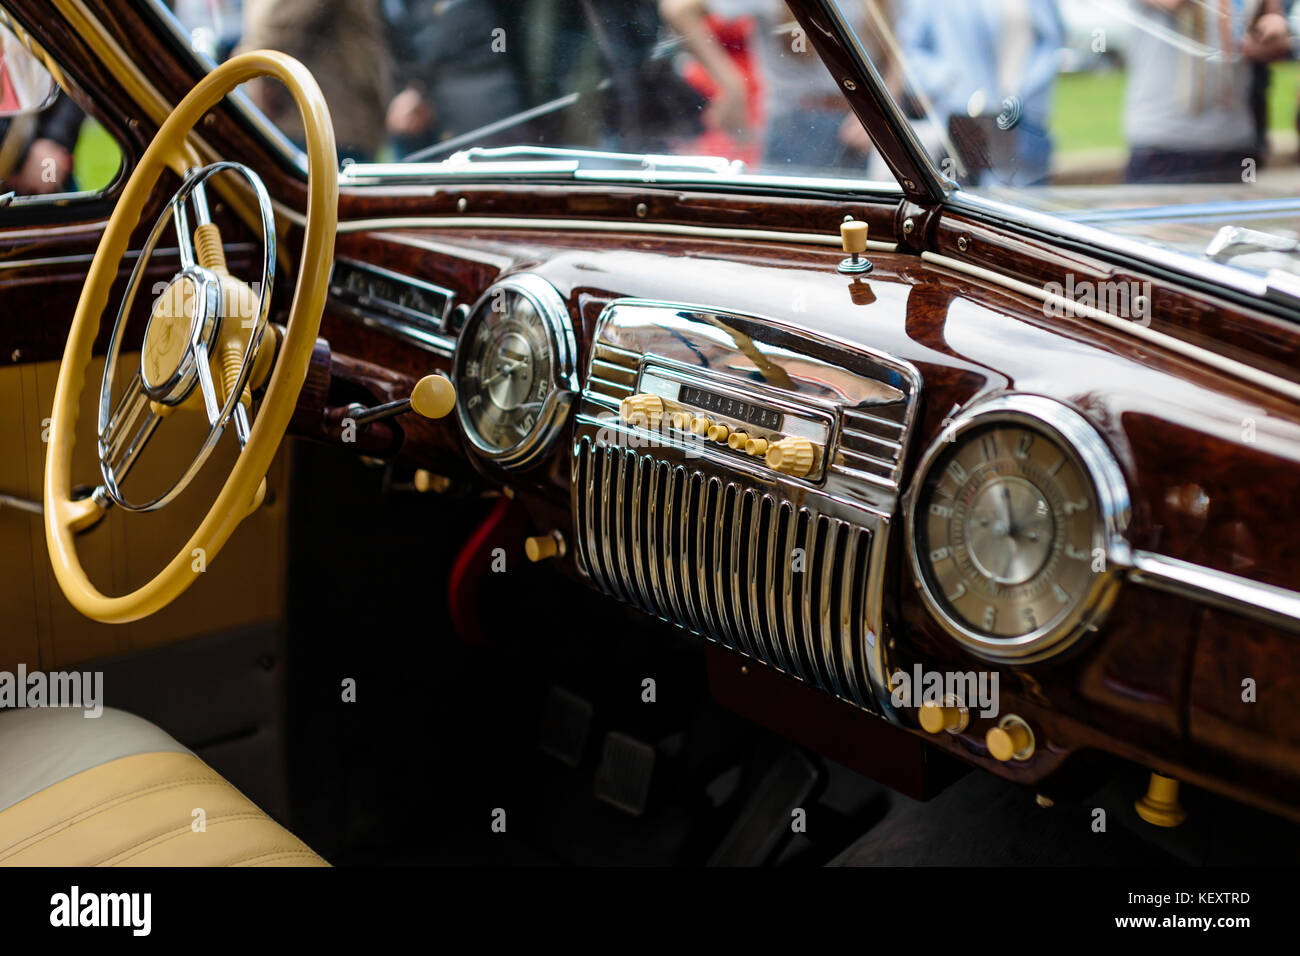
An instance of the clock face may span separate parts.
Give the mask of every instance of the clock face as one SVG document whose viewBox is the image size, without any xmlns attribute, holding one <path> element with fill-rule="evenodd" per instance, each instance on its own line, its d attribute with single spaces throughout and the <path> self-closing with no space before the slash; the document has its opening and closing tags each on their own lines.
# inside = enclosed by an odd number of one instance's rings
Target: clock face
<svg viewBox="0 0 1300 956">
<path fill-rule="evenodd" d="M 996 653 L 1000 643 L 1010 648 L 1059 629 L 1093 594 L 1106 563 L 1093 557 L 1102 537 L 1096 492 L 1088 474 L 1072 451 L 1041 430 L 1014 422 L 993 422 L 962 433 L 932 460 L 920 487 L 913 518 L 915 556 L 925 590 L 941 615 Z"/>
</svg>

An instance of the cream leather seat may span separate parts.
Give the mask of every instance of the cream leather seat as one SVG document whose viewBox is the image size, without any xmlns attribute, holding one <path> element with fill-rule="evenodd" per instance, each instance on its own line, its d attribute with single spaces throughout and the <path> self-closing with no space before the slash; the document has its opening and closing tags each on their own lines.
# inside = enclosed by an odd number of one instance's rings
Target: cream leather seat
<svg viewBox="0 0 1300 956">
<path fill-rule="evenodd" d="M 99 718 L 86 718 L 80 709 L 21 709 L 0 712 L 0 865 L 128 866 L 208 865 L 323 866 L 327 863 L 253 804 L 223 778 L 155 725 L 122 711 L 105 709 Z"/>
</svg>

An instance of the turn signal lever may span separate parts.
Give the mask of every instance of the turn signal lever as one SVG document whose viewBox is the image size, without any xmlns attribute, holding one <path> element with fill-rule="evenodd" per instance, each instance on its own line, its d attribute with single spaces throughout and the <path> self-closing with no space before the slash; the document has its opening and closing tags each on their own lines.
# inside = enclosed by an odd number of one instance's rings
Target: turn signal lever
<svg viewBox="0 0 1300 956">
<path fill-rule="evenodd" d="M 439 419 L 445 417 L 454 408 L 456 397 L 454 385 L 444 375 L 430 374 L 420 379 L 413 388 L 410 397 L 368 408 L 356 402 L 346 408 L 346 418 L 351 419 L 356 426 L 361 427 L 411 411 L 429 419 Z"/>
</svg>

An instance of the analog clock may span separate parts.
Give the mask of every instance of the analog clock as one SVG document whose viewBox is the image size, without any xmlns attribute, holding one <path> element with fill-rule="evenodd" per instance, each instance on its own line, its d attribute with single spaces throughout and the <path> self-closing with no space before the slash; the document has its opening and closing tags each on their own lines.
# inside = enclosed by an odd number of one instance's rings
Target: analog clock
<svg viewBox="0 0 1300 956">
<path fill-rule="evenodd" d="M 562 427 L 577 385 L 574 379 L 574 337 L 567 306 L 557 291 L 538 275 L 522 274 L 498 282 L 477 302 L 459 336 L 455 359 L 458 416 L 467 437 L 478 453 L 507 467 L 522 467 L 532 462 L 552 443 Z"/>
<path fill-rule="evenodd" d="M 1127 496 L 1120 472 L 1097 433 L 1077 413 L 1044 399 L 1025 396 L 1000 399 L 948 427 L 924 459 L 909 509 L 912 564 L 930 610 L 953 636 L 982 656 L 998 659 L 1036 660 L 1060 650 L 1087 630 L 1113 599 L 1118 580 L 1115 570 L 1116 549 L 1124 547 L 1118 535 L 1128 514 Z"/>
</svg>

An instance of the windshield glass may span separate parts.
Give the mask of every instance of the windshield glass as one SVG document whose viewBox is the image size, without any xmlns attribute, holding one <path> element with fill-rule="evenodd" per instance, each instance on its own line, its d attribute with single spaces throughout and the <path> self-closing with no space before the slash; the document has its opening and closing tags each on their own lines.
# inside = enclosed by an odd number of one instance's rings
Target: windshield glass
<svg viewBox="0 0 1300 956">
<path fill-rule="evenodd" d="M 867 0 L 835 0 L 848 18 L 864 5 L 879 11 L 859 37 L 935 166 L 965 193 L 1033 208 L 1115 233 L 1252 271 L 1299 270 L 1300 167 L 1297 163 L 1297 68 L 1293 57 L 1295 24 L 1288 20 L 1290 3 L 1277 0 L 909 0 L 891 5 Z"/>
<path fill-rule="evenodd" d="M 509 163 L 557 161 L 552 149 L 582 150 L 581 169 L 628 170 L 629 162 L 608 153 L 652 154 L 655 175 L 666 179 L 779 177 L 828 187 L 898 189 L 847 103 L 783 0 L 242 0 L 174 0 L 169 6 L 190 46 L 217 62 L 244 49 L 279 48 L 304 62 L 317 78 L 331 109 L 343 161 L 397 163 L 472 161 L 477 174 L 503 173 Z M 266 82 L 245 89 L 252 101 L 292 140 L 301 141 L 301 126 L 288 96 Z M 851 18 L 866 36 L 867 4 Z M 645 179 L 645 162 L 636 165 L 638 178 Z"/>
</svg>

